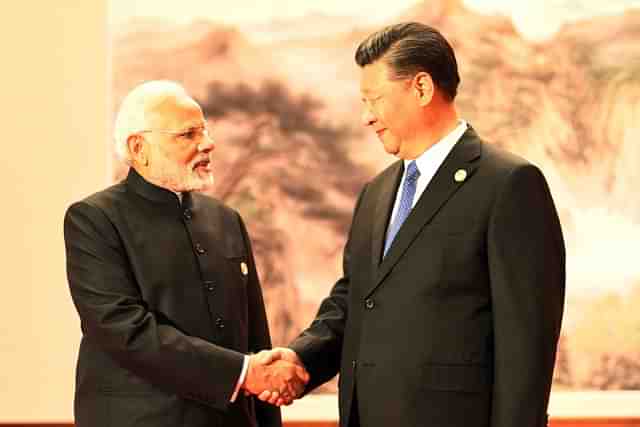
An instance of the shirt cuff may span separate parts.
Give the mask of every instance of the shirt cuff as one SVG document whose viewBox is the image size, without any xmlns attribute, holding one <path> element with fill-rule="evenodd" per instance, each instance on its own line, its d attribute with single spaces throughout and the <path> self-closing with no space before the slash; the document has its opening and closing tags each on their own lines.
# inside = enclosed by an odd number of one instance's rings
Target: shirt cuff
<svg viewBox="0 0 640 427">
<path fill-rule="evenodd" d="M 245 378 L 247 373 L 249 362 L 249 356 L 245 355 L 244 358 L 242 370 L 233 393 L 230 399 L 230 402 L 235 402 L 235 401 L 243 383 L 244 383 Z"/>
</svg>

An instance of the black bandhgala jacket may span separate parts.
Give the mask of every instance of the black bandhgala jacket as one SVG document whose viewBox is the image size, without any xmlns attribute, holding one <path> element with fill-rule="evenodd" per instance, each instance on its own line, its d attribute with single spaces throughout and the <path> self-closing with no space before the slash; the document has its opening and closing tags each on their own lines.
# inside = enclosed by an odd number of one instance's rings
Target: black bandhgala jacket
<svg viewBox="0 0 640 427">
<path fill-rule="evenodd" d="M 249 239 L 241 218 L 236 212 L 206 195 L 185 193 L 181 203 L 176 194 L 147 182 L 132 168 L 124 181 L 72 205 L 67 211 L 64 224 L 68 279 L 72 298 L 81 320 L 82 338 L 78 357 L 74 410 L 76 427 L 179 426 L 196 427 L 229 426 L 259 426 L 280 427 L 280 410 L 240 393 L 233 404 L 230 399 L 241 372 L 244 354 L 271 347 L 263 299 Z"/>
</svg>

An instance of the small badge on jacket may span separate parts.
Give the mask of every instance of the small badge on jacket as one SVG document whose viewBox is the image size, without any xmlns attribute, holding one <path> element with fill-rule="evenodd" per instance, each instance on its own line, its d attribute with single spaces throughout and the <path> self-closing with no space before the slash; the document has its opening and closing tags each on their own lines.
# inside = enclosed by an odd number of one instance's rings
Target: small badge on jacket
<svg viewBox="0 0 640 427">
<path fill-rule="evenodd" d="M 454 175 L 454 180 L 457 182 L 461 182 L 465 181 L 467 177 L 467 173 L 466 170 L 462 169 L 460 169 L 456 171 Z"/>
<path fill-rule="evenodd" d="M 240 268 L 242 275 L 246 276 L 248 273 L 248 267 L 247 265 L 244 261 L 240 263 Z"/>
</svg>

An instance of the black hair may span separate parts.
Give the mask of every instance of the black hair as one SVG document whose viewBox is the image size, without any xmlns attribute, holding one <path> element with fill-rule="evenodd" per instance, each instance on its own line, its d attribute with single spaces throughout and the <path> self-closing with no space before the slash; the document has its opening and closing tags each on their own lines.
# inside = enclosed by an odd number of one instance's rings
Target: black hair
<svg viewBox="0 0 640 427">
<path fill-rule="evenodd" d="M 388 26 L 372 34 L 359 44 L 355 54 L 355 61 L 361 67 L 372 64 L 381 59 L 387 63 L 392 74 L 389 78 L 396 79 L 402 79 L 411 78 L 421 71 L 427 72 L 431 77 L 434 83 L 450 101 L 454 101 L 460 81 L 455 55 L 453 49 L 449 43 L 439 31 L 427 25 L 415 22 L 409 22 Z"/>
</svg>

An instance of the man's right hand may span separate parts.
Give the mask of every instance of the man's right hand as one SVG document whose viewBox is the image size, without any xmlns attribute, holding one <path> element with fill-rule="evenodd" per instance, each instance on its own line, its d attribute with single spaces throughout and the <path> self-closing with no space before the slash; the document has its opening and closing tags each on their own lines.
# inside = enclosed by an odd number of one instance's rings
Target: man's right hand
<svg viewBox="0 0 640 427">
<path fill-rule="evenodd" d="M 269 351 L 263 351 L 249 357 L 249 365 L 243 387 L 247 393 L 258 395 L 260 399 L 275 405 L 288 405 L 303 392 L 306 384 L 309 380 L 309 376 L 296 354 L 290 349 L 279 348 Z"/>
</svg>

